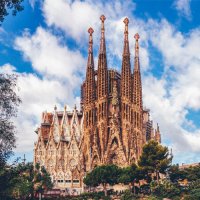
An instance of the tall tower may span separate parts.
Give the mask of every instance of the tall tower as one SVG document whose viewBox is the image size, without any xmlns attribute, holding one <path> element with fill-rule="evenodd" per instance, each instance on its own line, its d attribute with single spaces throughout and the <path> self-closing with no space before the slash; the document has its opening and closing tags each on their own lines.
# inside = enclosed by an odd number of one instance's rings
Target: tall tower
<svg viewBox="0 0 200 200">
<path fill-rule="evenodd" d="M 87 67 L 85 84 L 84 93 L 84 105 L 83 109 L 84 115 L 84 123 L 83 127 L 84 133 L 84 145 L 83 149 L 85 157 L 84 156 L 86 167 L 85 165 L 86 170 L 90 170 L 91 166 L 91 146 L 93 141 L 95 124 L 95 86 L 95 77 L 94 68 L 93 49 L 93 40 L 92 35 L 94 31 L 91 27 L 88 30 L 89 35 L 89 39 L 88 58 Z"/>
<path fill-rule="evenodd" d="M 97 111 L 97 131 L 99 136 L 101 155 L 101 161 L 104 162 L 104 155 L 106 148 L 107 138 L 108 138 L 107 134 L 108 114 L 108 78 L 107 63 L 106 52 L 105 37 L 105 33 L 104 22 L 106 18 L 103 14 L 100 18 L 101 22 L 101 35 L 99 52 L 98 61 L 97 80 L 97 105 L 96 103 Z"/>
<path fill-rule="evenodd" d="M 138 33 L 134 35 L 135 41 L 135 57 L 134 62 L 133 81 L 133 103 L 134 121 L 134 140 L 135 144 L 136 154 L 137 159 L 138 159 L 142 152 L 142 148 L 145 141 L 142 129 L 143 129 L 143 114 L 142 95 L 142 90 L 141 75 L 140 71 L 139 52 L 139 39 L 140 37 Z"/>
<path fill-rule="evenodd" d="M 131 84 L 132 84 L 131 77 L 131 73 L 130 54 L 129 46 L 128 33 L 128 25 L 129 21 L 128 18 L 125 18 L 123 22 L 124 22 L 125 26 L 124 35 L 124 45 L 122 59 L 121 81 L 121 122 L 122 128 L 123 142 L 126 155 L 127 159 L 129 156 L 130 143 L 131 141 L 127 138 L 130 138 L 131 131 L 131 107 L 132 101 L 131 103 L 132 98 L 131 93 L 132 95 Z"/>
</svg>

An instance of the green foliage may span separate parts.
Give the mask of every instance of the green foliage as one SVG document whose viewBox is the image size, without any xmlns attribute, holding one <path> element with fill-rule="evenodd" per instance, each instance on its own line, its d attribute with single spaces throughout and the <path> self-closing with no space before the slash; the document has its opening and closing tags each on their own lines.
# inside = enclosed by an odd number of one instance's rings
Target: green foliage
<svg viewBox="0 0 200 200">
<path fill-rule="evenodd" d="M 0 149 L 0 168 L 4 167 L 8 158 L 9 158 L 12 153 L 12 150 L 15 146 L 15 128 L 11 120 L 12 116 L 16 116 L 17 111 L 17 107 L 21 101 L 19 97 L 17 96 L 16 92 L 16 88 L 17 76 L 13 74 L 10 75 L 6 74 L 1 74 L 0 72 L 0 142 L 1 140 Z"/>
<path fill-rule="evenodd" d="M 187 176 L 187 172 L 184 170 L 180 170 L 178 165 L 173 165 L 169 168 L 169 172 L 168 170 L 170 179 L 173 183 L 176 183 L 180 180 L 182 180 L 186 178 Z"/>
<path fill-rule="evenodd" d="M 184 169 L 185 173 L 186 173 L 186 177 L 188 181 L 194 181 L 198 179 L 200 179 L 200 165 L 196 165 L 198 166 L 191 167 Z"/>
<path fill-rule="evenodd" d="M 110 197 L 105 197 L 105 196 L 104 192 L 91 192 L 89 193 L 83 193 L 79 196 L 74 198 L 72 196 L 70 199 L 82 200 L 86 200 L 91 199 L 98 200 L 102 199 L 100 200 L 110 200 Z M 67 199 L 70 197 L 65 198 Z"/>
<path fill-rule="evenodd" d="M 146 174 L 152 173 L 156 173 L 157 179 L 158 182 L 159 176 L 158 178 L 159 173 L 164 173 L 164 175 L 169 168 L 171 164 L 172 159 L 173 158 L 169 156 L 169 153 L 168 148 L 163 146 L 159 144 L 155 141 L 151 140 L 150 142 L 145 145 L 144 145 L 142 154 L 138 163 L 139 163 L 139 167 L 140 166 L 145 170 L 143 171 L 147 173 Z"/>
<path fill-rule="evenodd" d="M 179 189 L 178 185 L 174 184 L 171 182 L 167 180 L 164 180 L 164 181 L 158 184 L 157 182 L 153 181 L 151 183 L 151 190 L 153 195 L 159 198 L 177 198 L 177 196 L 180 196 L 181 192 L 180 187 Z"/>
<path fill-rule="evenodd" d="M 103 166 L 98 166 L 91 171 L 91 172 L 87 174 L 86 178 L 84 178 L 84 183 L 88 186 L 97 186 L 101 184 L 108 184 L 113 185 L 117 183 L 120 174 L 120 170 L 118 166 L 114 165 L 101 165 Z"/>
<path fill-rule="evenodd" d="M 185 196 L 184 199 L 185 200 L 196 200 L 200 199 L 200 188 L 196 189 L 194 189 L 189 192 L 189 195 Z"/>
<path fill-rule="evenodd" d="M 18 12 L 23 10 L 23 8 L 22 4 L 23 0 L 1 0 L 0 3 L 0 22 L 3 22 L 5 18 L 9 13 L 9 10 L 11 10 L 13 16 L 14 14 L 14 17 L 17 13 Z"/>
<path fill-rule="evenodd" d="M 98 166 L 91 171 L 91 172 L 87 174 L 83 181 L 88 186 L 92 187 L 97 186 L 101 184 L 103 185 L 105 193 L 105 196 L 107 196 L 107 190 L 106 188 L 107 184 L 112 185 L 116 184 L 118 181 L 121 171 L 121 170 L 118 166 L 114 165 L 101 165 L 103 166 Z"/>
<path fill-rule="evenodd" d="M 184 190 L 189 191 L 200 188 L 200 165 L 183 169 L 178 169 L 180 168 L 176 165 L 174 165 L 170 167 L 169 172 L 170 180 L 174 183 L 178 183 L 178 181 L 182 180 L 187 179 L 188 183 L 185 187 L 184 185 Z"/>
<path fill-rule="evenodd" d="M 190 182 L 189 185 L 188 189 L 189 191 L 195 189 L 199 189 L 200 187 L 200 179 L 197 179 L 197 180 Z"/>
<path fill-rule="evenodd" d="M 121 195 L 121 200 L 132 200 L 137 199 L 135 195 L 129 190 L 126 190 L 122 196 Z"/>
<path fill-rule="evenodd" d="M 125 184 L 127 184 L 137 182 L 143 178 L 143 173 L 142 169 L 135 164 L 132 164 L 132 165 L 125 168 L 122 168 L 121 171 L 118 181 L 119 182 Z"/>
<path fill-rule="evenodd" d="M 34 170 L 33 164 L 32 163 L 29 163 L 25 164 L 17 164 L 10 166 L 4 168 L 0 170 L 0 196 L 5 198 L 5 199 L 10 197 L 18 199 L 25 199 L 33 195 L 34 192 L 42 192 L 46 189 L 48 189 L 52 188 L 51 178 L 50 177 L 46 170 L 42 167 L 41 170 L 37 169 Z"/>
</svg>

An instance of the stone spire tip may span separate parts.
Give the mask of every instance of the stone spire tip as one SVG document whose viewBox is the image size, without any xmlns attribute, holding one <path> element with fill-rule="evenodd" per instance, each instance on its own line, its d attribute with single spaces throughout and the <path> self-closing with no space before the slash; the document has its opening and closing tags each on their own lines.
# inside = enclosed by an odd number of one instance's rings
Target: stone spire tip
<svg viewBox="0 0 200 200">
<path fill-rule="evenodd" d="M 92 35 L 94 31 L 92 27 L 91 26 L 88 30 L 88 32 L 91 36 Z"/>
<path fill-rule="evenodd" d="M 92 48 L 93 42 L 92 35 L 94 31 L 93 28 L 90 27 L 88 30 L 89 36 L 89 50 L 88 48 L 89 53 L 92 53 Z"/>
<path fill-rule="evenodd" d="M 107 18 L 103 15 L 101 15 L 100 19 L 102 22 L 103 24 L 104 22 L 106 19 Z"/>
<path fill-rule="evenodd" d="M 135 40 L 138 41 L 140 37 L 140 36 L 137 32 L 134 36 Z"/>
<path fill-rule="evenodd" d="M 124 22 L 126 26 L 129 24 L 129 19 L 127 17 L 122 21 Z"/>
</svg>

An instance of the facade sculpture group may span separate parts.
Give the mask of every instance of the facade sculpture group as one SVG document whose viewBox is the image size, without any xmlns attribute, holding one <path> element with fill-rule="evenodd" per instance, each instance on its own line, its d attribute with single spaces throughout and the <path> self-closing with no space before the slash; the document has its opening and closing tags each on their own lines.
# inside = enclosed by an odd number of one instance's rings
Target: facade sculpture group
<svg viewBox="0 0 200 200">
<path fill-rule="evenodd" d="M 128 18 L 124 19 L 125 28 L 124 35 L 124 43 L 121 73 L 113 69 L 107 68 L 107 61 L 104 22 L 106 18 L 102 14 L 101 18 L 101 35 L 97 69 L 95 71 L 93 53 L 93 28 L 88 28 L 89 40 L 88 57 L 86 73 L 86 78 L 81 87 L 81 108 L 79 112 L 75 106 L 72 112 L 68 111 L 66 107 L 61 111 L 57 111 L 56 106 L 53 113 L 44 112 L 42 115 L 42 121 L 41 125 L 37 130 L 38 140 L 35 144 L 34 151 L 34 163 L 39 163 L 45 166 L 51 176 L 56 188 L 61 188 L 66 189 L 71 193 L 76 191 L 80 192 L 83 187 L 83 178 L 87 172 L 91 170 L 96 166 L 104 164 L 115 164 L 121 167 L 124 167 L 137 162 L 142 152 L 142 148 L 145 143 L 152 139 L 161 142 L 161 137 L 158 125 L 155 130 L 149 116 L 149 110 L 143 108 L 142 97 L 142 88 L 139 57 L 139 34 L 135 34 L 135 52 L 133 73 L 131 69 L 130 54 L 128 35 Z"/>
</svg>

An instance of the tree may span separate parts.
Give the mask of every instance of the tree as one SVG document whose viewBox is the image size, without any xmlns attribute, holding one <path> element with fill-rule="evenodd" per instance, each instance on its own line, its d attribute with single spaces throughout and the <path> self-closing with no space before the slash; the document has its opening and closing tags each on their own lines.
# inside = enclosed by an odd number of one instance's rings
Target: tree
<svg viewBox="0 0 200 200">
<path fill-rule="evenodd" d="M 131 192 L 130 190 L 126 190 L 123 195 L 122 195 L 120 199 L 123 200 L 133 200 L 137 199 Z"/>
<path fill-rule="evenodd" d="M 195 181 L 199 179 L 200 179 L 200 163 L 199 165 L 187 168 L 184 169 L 185 173 L 186 173 L 186 177 L 188 181 Z"/>
<path fill-rule="evenodd" d="M 114 165 L 101 165 L 103 166 L 98 166 L 95 168 L 89 173 L 87 175 L 84 179 L 84 183 L 88 186 L 97 186 L 101 184 L 102 184 L 104 191 L 106 197 L 107 195 L 107 184 L 113 185 L 117 183 L 120 175 L 121 170 L 118 166 Z"/>
<path fill-rule="evenodd" d="M 44 167 L 45 166 L 39 167 L 41 166 L 37 163 L 35 167 L 33 181 L 32 179 L 33 183 L 33 187 L 35 192 L 38 193 L 42 193 L 46 190 L 50 189 L 54 186 L 53 185 L 51 181 L 50 175 L 49 174 Z"/>
<path fill-rule="evenodd" d="M 164 175 L 169 168 L 171 164 L 172 158 L 169 154 L 169 152 L 168 148 L 161 145 L 157 142 L 153 140 L 150 141 L 150 142 L 145 145 L 144 145 L 142 154 L 138 163 L 139 163 L 139 167 L 140 165 L 148 174 L 151 173 L 151 174 L 154 173 L 156 174 L 157 183 L 159 183 L 159 173 L 164 173 Z"/>
<path fill-rule="evenodd" d="M 142 181 L 143 175 L 143 174 L 140 167 L 139 168 L 136 164 L 132 164 L 132 165 L 122 169 L 120 175 L 119 180 L 118 178 L 118 182 L 126 184 L 130 184 L 131 183 L 134 189 L 134 195 L 135 193 L 135 183 L 138 183 L 141 179 Z"/>
<path fill-rule="evenodd" d="M 178 165 L 173 165 L 169 168 L 168 173 L 169 171 L 169 177 L 171 181 L 171 182 L 176 183 L 178 183 L 179 180 L 184 180 L 187 176 L 187 174 L 185 170 L 180 170 Z"/>
<path fill-rule="evenodd" d="M 158 181 L 152 181 L 150 185 L 151 185 L 151 190 L 153 195 L 157 197 L 157 199 L 169 198 L 173 198 L 173 199 L 179 196 L 180 198 L 181 191 L 177 184 L 173 184 L 171 181 L 167 180 L 163 180 L 159 185 L 157 182 Z"/>
<path fill-rule="evenodd" d="M 23 0 L 1 0 L 0 3 L 0 22 L 3 22 L 6 16 L 9 14 L 9 9 L 12 13 L 12 15 L 16 16 L 14 15 L 18 14 L 16 13 L 23 10 L 23 8 L 22 4 Z"/>
<path fill-rule="evenodd" d="M 53 185 L 49 174 L 45 169 L 44 167 L 40 167 L 40 166 L 34 169 L 33 165 L 32 163 L 22 164 L 18 164 L 18 163 L 11 166 L 8 166 L 0 170 L 1 175 L 0 178 L 0 196 L 4 199 L 10 198 L 19 199 L 26 199 L 29 197 L 33 197 L 34 193 L 39 193 L 37 192 L 43 193 L 44 189 L 45 190 L 51 189 Z"/>
<path fill-rule="evenodd" d="M 92 171 L 86 175 L 86 176 L 83 181 L 85 185 L 89 186 L 90 187 L 94 187 L 98 186 L 98 182 L 96 178 L 95 179 L 95 174 L 94 170 Z"/>
<path fill-rule="evenodd" d="M 184 197 L 184 200 L 195 200 L 200 199 L 200 188 L 196 188 L 198 189 L 194 189 L 189 192 L 189 194 Z"/>
<path fill-rule="evenodd" d="M 5 165 L 6 161 L 10 156 L 12 154 L 12 150 L 15 146 L 15 128 L 11 120 L 12 116 L 16 116 L 17 111 L 17 107 L 20 103 L 21 101 L 19 97 L 17 96 L 16 91 L 16 86 L 17 76 L 13 74 L 10 75 L 6 74 L 0 74 L 0 167 L 2 167 Z"/>
</svg>

